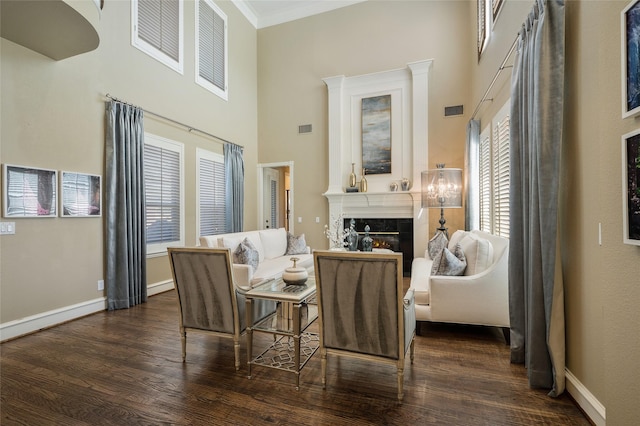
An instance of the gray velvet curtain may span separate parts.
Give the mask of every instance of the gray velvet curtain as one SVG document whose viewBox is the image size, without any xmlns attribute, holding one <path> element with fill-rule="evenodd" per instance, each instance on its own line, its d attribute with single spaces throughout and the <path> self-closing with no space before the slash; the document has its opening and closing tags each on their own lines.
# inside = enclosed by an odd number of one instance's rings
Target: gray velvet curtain
<svg viewBox="0 0 640 426">
<path fill-rule="evenodd" d="M 465 230 L 469 230 L 480 229 L 479 194 L 477 190 L 477 186 L 472 186 L 473 178 L 479 176 L 479 162 L 480 122 L 476 120 L 470 120 L 467 125 L 466 134 L 465 166 L 464 183 L 464 188 L 466 188 L 465 199 Z"/>
<path fill-rule="evenodd" d="M 226 221 L 226 232 L 239 232 L 243 231 L 244 200 L 244 171 L 243 148 L 237 145 L 226 143 L 224 147 L 225 177 L 225 190 L 226 212 L 225 223 Z"/>
<path fill-rule="evenodd" d="M 146 261 L 145 199 L 143 177 L 143 158 L 144 144 L 143 111 L 136 107 L 115 101 L 108 101 L 106 105 L 105 227 L 106 279 L 107 305 L 109 310 L 127 308 L 147 301 Z"/>
<path fill-rule="evenodd" d="M 510 225 L 509 282 L 511 337 L 511 362 L 526 364 L 530 387 L 550 389 L 549 395 L 558 397 L 565 389 L 565 338 L 563 286 L 558 239 L 558 204 L 563 126 L 565 17 L 564 19 L 564 1 L 537 0 L 519 34 L 518 46 L 512 76 L 510 131 L 511 147 L 510 200 L 511 204 Z"/>
</svg>

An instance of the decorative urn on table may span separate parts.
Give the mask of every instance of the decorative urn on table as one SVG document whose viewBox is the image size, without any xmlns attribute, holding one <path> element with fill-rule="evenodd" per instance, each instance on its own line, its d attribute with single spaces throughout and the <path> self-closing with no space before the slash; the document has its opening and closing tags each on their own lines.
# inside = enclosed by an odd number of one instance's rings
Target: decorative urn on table
<svg viewBox="0 0 640 426">
<path fill-rule="evenodd" d="M 288 285 L 302 285 L 307 281 L 308 277 L 308 273 L 305 267 L 297 267 L 296 262 L 300 259 L 296 257 L 293 257 L 289 259 L 293 262 L 293 266 L 285 269 L 282 275 L 283 281 Z"/>
</svg>

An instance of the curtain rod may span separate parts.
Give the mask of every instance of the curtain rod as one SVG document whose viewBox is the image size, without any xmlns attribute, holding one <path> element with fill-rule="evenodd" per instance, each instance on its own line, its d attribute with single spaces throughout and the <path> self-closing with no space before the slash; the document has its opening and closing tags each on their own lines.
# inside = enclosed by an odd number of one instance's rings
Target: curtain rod
<svg viewBox="0 0 640 426">
<path fill-rule="evenodd" d="M 501 72 L 506 68 L 510 68 L 513 66 L 507 66 L 505 65 L 509 58 L 512 54 L 516 47 L 519 39 L 519 34 L 517 35 L 510 49 L 502 62 L 489 86 L 485 92 L 482 98 L 476 107 L 471 117 L 471 121 L 474 119 L 482 104 L 487 101 L 493 101 L 493 98 L 486 98 L 491 90 L 496 82 Z"/>
<path fill-rule="evenodd" d="M 222 142 L 229 144 L 238 146 L 244 149 L 243 145 L 239 145 L 209 133 L 193 127 L 175 120 L 140 107 L 137 106 L 112 96 L 108 92 L 105 96 L 108 98 L 117 102 L 123 103 L 134 107 L 142 109 L 144 112 L 162 119 L 173 123 L 186 128 L 189 133 L 194 132 L 194 131 L 205 135 Z"/>
</svg>

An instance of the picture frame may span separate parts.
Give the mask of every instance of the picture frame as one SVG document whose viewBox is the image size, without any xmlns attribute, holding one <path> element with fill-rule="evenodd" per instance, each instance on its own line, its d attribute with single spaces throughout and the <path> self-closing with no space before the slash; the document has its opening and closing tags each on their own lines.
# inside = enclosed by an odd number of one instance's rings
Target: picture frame
<svg viewBox="0 0 640 426">
<path fill-rule="evenodd" d="M 8 164 L 3 164 L 3 217 L 8 218 L 34 218 L 57 217 L 57 171 L 55 170 Z"/>
<path fill-rule="evenodd" d="M 61 171 L 60 188 L 60 217 L 102 217 L 101 201 L 102 199 L 101 188 L 101 176 L 92 174 L 81 173 L 70 171 Z"/>
<path fill-rule="evenodd" d="M 391 94 L 366 98 L 362 98 L 362 104 L 361 108 L 362 114 L 362 167 L 365 175 L 382 174 L 390 174 L 392 162 L 391 137 Z"/>
<path fill-rule="evenodd" d="M 635 116 L 640 114 L 640 0 L 633 0 L 625 7 L 621 13 L 621 62 L 622 104 L 622 117 L 625 118 Z"/>
<path fill-rule="evenodd" d="M 640 129 L 622 136 L 622 157 L 623 221 L 623 243 L 640 246 Z"/>
</svg>

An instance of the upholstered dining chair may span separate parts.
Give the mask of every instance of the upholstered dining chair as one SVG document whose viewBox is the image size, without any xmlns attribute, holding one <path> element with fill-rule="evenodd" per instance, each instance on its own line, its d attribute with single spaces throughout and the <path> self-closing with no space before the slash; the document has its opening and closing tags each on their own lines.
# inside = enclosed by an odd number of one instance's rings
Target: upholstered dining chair
<svg viewBox="0 0 640 426">
<path fill-rule="evenodd" d="M 180 328 L 183 363 L 186 359 L 186 340 L 187 330 L 212 333 L 220 336 L 233 338 L 236 372 L 240 367 L 240 339 L 246 328 L 245 299 L 242 291 L 234 285 L 229 249 L 205 248 L 168 248 L 168 252 L 175 286 L 177 291 L 180 310 Z M 275 311 L 275 302 L 263 300 L 255 300 L 253 316 L 256 323 Z"/>
<path fill-rule="evenodd" d="M 348 356 L 395 365 L 397 369 L 398 400 L 403 400 L 403 390 L 405 355 L 410 348 L 411 363 L 414 357 L 415 313 L 413 291 L 409 290 L 403 297 L 402 253 L 357 252 L 341 251 L 314 251 L 314 261 L 316 281 L 319 324 L 322 384 L 326 389 L 327 355 Z"/>
</svg>

